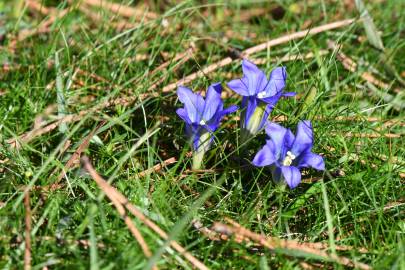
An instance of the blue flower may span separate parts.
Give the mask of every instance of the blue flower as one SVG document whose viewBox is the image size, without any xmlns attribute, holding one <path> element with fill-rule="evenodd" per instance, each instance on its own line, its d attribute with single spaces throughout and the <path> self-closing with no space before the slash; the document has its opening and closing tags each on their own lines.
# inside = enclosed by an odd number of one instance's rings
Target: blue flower
<svg viewBox="0 0 405 270">
<path fill-rule="evenodd" d="M 307 120 L 298 122 L 296 135 L 294 136 L 290 130 L 269 121 L 265 129 L 267 134 L 270 138 L 266 140 L 266 143 L 260 151 L 255 155 L 253 162 L 254 165 L 259 167 L 266 166 L 271 166 L 273 178 L 274 182 L 279 182 L 283 180 L 287 183 L 290 188 L 294 188 L 301 182 L 301 176 L 300 169 L 310 167 L 320 170 L 325 170 L 325 166 L 323 158 L 321 156 L 311 152 L 313 145 L 313 134 L 311 122 Z"/>
<path fill-rule="evenodd" d="M 243 97 L 242 106 L 241 127 L 246 136 L 254 136 L 262 129 L 269 116 L 279 99 L 283 96 L 295 96 L 294 92 L 283 93 L 283 89 L 285 88 L 287 75 L 285 67 L 276 67 L 271 73 L 268 80 L 266 77 L 265 73 L 248 60 L 244 59 L 242 62 L 242 67 L 244 76 L 240 79 L 236 79 L 229 82 L 227 86 L 232 90 Z"/>
<path fill-rule="evenodd" d="M 236 111 L 238 107 L 234 105 L 224 109 L 221 97 L 222 88 L 220 83 L 216 83 L 209 86 L 205 100 L 199 93 L 194 93 L 188 88 L 182 86 L 178 87 L 177 93 L 180 101 L 184 104 L 184 108 L 177 109 L 176 113 L 183 119 L 186 125 L 186 135 L 190 138 L 195 155 L 193 168 L 197 168 L 200 167 L 204 153 L 208 151 L 213 139 L 213 134 L 219 127 L 221 119 L 226 115 Z"/>
</svg>

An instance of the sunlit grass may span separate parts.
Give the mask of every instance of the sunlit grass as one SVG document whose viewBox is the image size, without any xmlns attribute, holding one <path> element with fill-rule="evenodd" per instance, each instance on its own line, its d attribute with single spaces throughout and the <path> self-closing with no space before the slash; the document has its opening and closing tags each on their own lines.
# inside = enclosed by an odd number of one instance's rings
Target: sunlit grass
<svg viewBox="0 0 405 270">
<path fill-rule="evenodd" d="M 336 253 L 380 269 L 403 267 L 404 240 L 404 144 L 402 138 L 385 138 L 384 134 L 403 134 L 403 112 L 392 105 L 403 103 L 403 97 L 391 89 L 404 89 L 380 62 L 380 52 L 369 45 L 361 23 L 286 43 L 256 54 L 252 58 L 268 58 L 268 63 L 259 66 L 269 73 L 275 65 L 286 65 L 288 74 L 287 90 L 298 92 L 298 98 L 281 100 L 271 116 L 284 116 L 288 120 L 282 123 L 293 130 L 300 119 L 312 119 L 315 135 L 314 151 L 324 156 L 328 172 L 305 171 L 304 182 L 294 190 L 284 189 L 272 183 L 270 172 L 249 166 L 254 154 L 264 142 L 264 133 L 249 142 L 246 154 L 241 155 L 238 120 L 229 116 L 215 136 L 215 141 L 205 160 L 206 172 L 190 173 L 191 159 L 187 153 L 191 150 L 184 136 L 182 122 L 174 112 L 180 105 L 174 92 L 139 98 L 130 104 L 112 106 L 88 113 L 75 122 L 37 137 L 17 149 L 10 148 L 6 141 L 34 128 L 36 123 L 52 122 L 58 115 L 58 107 L 65 114 L 74 114 L 115 98 L 140 96 L 146 93 L 158 93 L 163 87 L 229 55 L 281 35 L 341 19 L 358 17 L 356 9 L 334 1 L 306 2 L 284 1 L 280 3 L 231 4 L 186 2 L 179 4 L 151 4 L 151 11 L 165 15 L 170 24 L 167 28 L 159 21 L 128 19 L 135 27 L 119 31 L 113 28 L 110 14 L 103 13 L 103 23 L 93 21 L 78 10 L 73 10 L 53 24 L 54 29 L 48 34 L 36 35 L 17 44 L 14 51 L 8 50 L 10 42 L 20 30 L 33 28 L 47 17 L 26 11 L 12 20 L 13 9 L 8 2 L 1 5 L 5 12 L 0 19 L 7 21 L 0 30 L 7 32 L 0 60 L 14 70 L 0 73 L 0 156 L 3 161 L 0 165 L 0 266 L 5 269 L 23 268 L 24 224 L 23 188 L 28 185 L 43 187 L 52 185 L 73 153 L 102 119 L 107 123 L 97 131 L 85 153 L 92 161 L 96 170 L 108 180 L 146 215 L 209 267 L 215 269 L 253 269 L 266 267 L 285 269 L 300 268 L 300 262 L 307 261 L 338 268 L 336 264 L 283 254 L 233 240 L 216 242 L 206 238 L 191 225 L 191 219 L 198 219 L 206 226 L 229 217 L 255 232 L 287 239 L 351 246 L 353 250 Z M 88 174 L 77 166 L 67 171 L 58 189 L 49 191 L 31 190 L 32 226 L 32 269 L 91 268 L 144 269 L 149 263 L 117 212 Z M 392 64 L 398 73 L 403 73 L 405 6 L 393 0 L 366 4 L 387 49 L 392 55 Z M 368 71 L 394 87 L 378 90 L 397 98 L 389 103 L 356 73 L 348 72 L 332 52 L 322 55 L 318 52 L 328 49 L 327 40 L 332 40 L 342 45 L 341 51 L 358 63 L 361 71 Z M 133 219 L 143 235 L 161 269 L 170 269 L 187 265 L 183 258 L 162 248 L 166 243 L 140 222 Z M 213 82 L 225 82 L 241 76 L 240 61 L 236 62 L 189 83 L 190 88 L 204 90 Z M 191 47 L 195 48 L 195 55 L 185 63 L 170 62 L 166 69 L 153 73 L 153 69 Z M 171 157 L 177 158 L 176 163 L 141 177 L 139 173 Z M 304 55 L 313 52 L 314 58 L 277 63 L 271 62 L 286 55 Z M 63 10 L 67 5 L 58 1 L 42 1 L 48 6 Z M 353 134 L 381 133 L 379 138 L 347 136 Z M 76 72 L 78 68 L 105 79 L 99 80 Z M 269 11 L 244 19 L 248 13 L 261 8 Z M 225 100 L 227 106 L 241 102 L 236 95 Z M 54 64 L 56 53 L 60 62 L 60 72 Z M 63 74 L 62 82 L 54 84 L 59 74 Z M 150 86 L 160 80 L 159 86 L 151 91 Z M 392 125 L 383 124 L 388 120 L 399 121 Z M 368 117 L 378 117 L 380 121 L 369 121 Z M 337 117 L 357 117 L 343 121 Z M 73 79 L 73 85 L 65 87 Z"/>
</svg>

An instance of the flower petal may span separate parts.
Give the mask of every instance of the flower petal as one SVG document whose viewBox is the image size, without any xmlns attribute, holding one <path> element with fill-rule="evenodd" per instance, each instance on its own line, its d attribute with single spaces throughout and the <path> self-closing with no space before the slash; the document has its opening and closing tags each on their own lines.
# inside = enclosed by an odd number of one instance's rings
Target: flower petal
<svg viewBox="0 0 405 270">
<path fill-rule="evenodd" d="M 278 67 L 274 69 L 273 69 L 270 75 L 268 83 L 265 89 L 267 95 L 265 96 L 273 96 L 277 94 L 283 90 L 285 88 L 287 75 L 285 67 Z"/>
<path fill-rule="evenodd" d="M 244 75 L 247 79 L 248 85 L 248 92 L 250 96 L 256 95 L 258 93 L 264 90 L 264 86 L 267 82 L 266 76 L 263 71 L 262 71 L 255 65 L 251 62 L 245 59 L 242 62 L 242 67 Z"/>
<path fill-rule="evenodd" d="M 191 121 L 188 116 L 187 112 L 184 108 L 180 108 L 176 110 L 176 112 L 180 118 L 182 118 L 183 121 L 188 124 L 191 124 Z"/>
<path fill-rule="evenodd" d="M 246 109 L 244 112 L 245 116 L 244 119 L 245 121 L 244 126 L 247 127 L 250 120 L 257 106 L 257 100 L 254 96 L 252 97 L 248 97 L 244 98 L 245 100 L 245 102 L 242 102 L 246 104 Z"/>
<path fill-rule="evenodd" d="M 231 106 L 223 110 L 217 112 L 207 123 L 208 130 L 211 132 L 213 132 L 219 128 L 220 122 L 225 115 L 235 112 L 238 108 L 238 106 L 234 105 Z"/>
<path fill-rule="evenodd" d="M 269 116 L 272 111 L 274 107 L 275 106 L 273 106 L 269 104 L 267 105 L 266 106 L 266 107 L 262 117 L 261 122 L 259 126 L 258 130 L 261 130 L 263 128 L 267 121 L 269 117 Z"/>
<path fill-rule="evenodd" d="M 200 121 L 202 113 L 203 113 L 204 107 L 205 102 L 201 95 L 194 93 L 188 88 L 181 86 L 179 86 L 177 92 L 179 99 L 184 105 L 189 118 L 191 122 L 196 123 Z"/>
<path fill-rule="evenodd" d="M 295 140 L 295 136 L 294 135 L 290 129 L 287 129 L 287 131 L 284 138 L 284 144 L 287 149 L 291 149 L 292 146 Z"/>
<path fill-rule="evenodd" d="M 222 102 L 221 97 L 222 87 L 220 83 L 216 83 L 209 86 L 207 92 L 203 114 L 202 118 L 206 121 L 210 120 L 218 110 L 223 108 L 222 107 L 223 101 Z"/>
<path fill-rule="evenodd" d="M 300 121 L 297 126 L 297 130 L 294 143 L 293 144 L 291 150 L 292 153 L 297 156 L 301 154 L 303 152 L 311 149 L 313 144 L 313 135 L 311 122 L 308 120 L 303 120 L 305 121 Z"/>
<path fill-rule="evenodd" d="M 282 96 L 287 97 L 293 97 L 297 95 L 297 93 L 295 92 L 286 92 L 282 94 Z"/>
<path fill-rule="evenodd" d="M 285 144 L 284 143 L 286 134 L 287 134 L 288 129 L 285 128 L 275 123 L 268 121 L 266 126 L 265 128 L 266 134 L 270 137 L 274 144 L 275 150 L 275 156 L 280 159 L 280 155 L 283 151 L 284 153 Z"/>
<path fill-rule="evenodd" d="M 224 116 L 228 114 L 232 113 L 238 110 L 240 108 L 236 105 L 231 105 L 231 106 L 225 109 L 220 112 L 221 115 Z"/>
<path fill-rule="evenodd" d="M 268 140 L 261 150 L 258 151 L 254 158 L 252 162 L 255 166 L 260 167 L 269 165 L 273 164 L 276 160 L 276 158 L 274 154 L 274 149 L 273 142 L 269 140 Z"/>
<path fill-rule="evenodd" d="M 269 96 L 262 98 L 260 98 L 260 100 L 270 105 L 274 108 L 281 97 L 282 96 L 282 92 L 281 91 L 275 94 L 276 95 Z"/>
<path fill-rule="evenodd" d="M 298 168 L 297 168 L 293 166 L 281 166 L 281 171 L 284 179 L 290 188 L 292 189 L 298 186 L 298 185 L 301 181 L 301 174 Z"/>
<path fill-rule="evenodd" d="M 280 182 L 282 179 L 282 175 L 280 167 L 274 166 L 272 166 L 272 178 L 275 183 L 280 183 Z"/>
<path fill-rule="evenodd" d="M 192 124 L 186 124 L 185 127 L 186 134 L 188 137 L 192 145 L 193 150 L 196 151 L 198 150 L 201 144 L 200 138 L 203 133 L 207 132 L 207 130 L 206 128 L 194 123 Z M 212 137 L 211 140 L 212 142 Z"/>
<path fill-rule="evenodd" d="M 317 170 L 325 170 L 325 165 L 323 157 L 317 154 L 310 152 L 304 152 L 306 153 L 302 153 L 298 158 L 298 168 L 311 167 Z"/>
<path fill-rule="evenodd" d="M 248 82 L 246 77 L 242 77 L 244 78 L 233 80 L 227 83 L 227 86 L 232 90 L 238 94 L 242 96 L 249 96 L 248 87 Z"/>
</svg>

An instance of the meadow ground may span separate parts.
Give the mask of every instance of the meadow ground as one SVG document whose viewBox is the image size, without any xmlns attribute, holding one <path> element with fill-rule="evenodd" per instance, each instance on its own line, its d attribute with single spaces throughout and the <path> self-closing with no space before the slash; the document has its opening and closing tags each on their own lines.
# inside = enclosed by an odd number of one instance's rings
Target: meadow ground
<svg viewBox="0 0 405 270">
<path fill-rule="evenodd" d="M 0 261 L 1 269 L 167 269 L 181 268 L 216 269 L 343 269 L 356 267 L 360 269 L 405 269 L 404 212 L 404 146 L 405 2 L 393 0 L 365 1 L 365 8 L 354 1 L 228 1 L 114 1 L 84 0 L 80 1 L 32 0 L 0 1 L 1 72 L 0 77 Z M 311 119 L 315 134 L 314 151 L 324 156 L 327 171 L 304 170 L 302 183 L 294 190 L 273 184 L 269 171 L 251 165 L 252 156 L 263 145 L 264 133 L 250 140 L 243 152 L 240 147 L 238 113 L 229 115 L 215 134 L 214 144 L 206 157 L 204 170 L 191 171 L 190 145 L 184 135 L 184 124 L 174 111 L 182 106 L 176 96 L 177 85 L 182 84 L 200 92 L 213 82 L 222 82 L 226 104 L 240 104 L 240 97 L 226 87 L 226 82 L 242 76 L 241 58 L 253 60 L 268 74 L 275 66 L 285 65 L 288 75 L 286 90 L 299 93 L 295 98 L 282 99 L 269 118 L 293 129 L 300 119 Z"/>
</svg>

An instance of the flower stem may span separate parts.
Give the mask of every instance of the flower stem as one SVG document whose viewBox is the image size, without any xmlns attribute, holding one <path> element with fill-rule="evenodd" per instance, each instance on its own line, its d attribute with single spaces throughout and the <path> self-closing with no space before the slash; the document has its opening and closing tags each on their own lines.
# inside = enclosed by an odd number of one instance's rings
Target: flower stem
<svg viewBox="0 0 405 270">
<path fill-rule="evenodd" d="M 203 159 L 205 154 L 209 149 L 211 141 L 211 134 L 208 132 L 202 133 L 199 139 L 199 144 L 198 149 L 195 150 L 193 154 L 193 162 L 192 169 L 195 170 L 201 169 L 203 163 Z"/>
<path fill-rule="evenodd" d="M 256 107 L 254 112 L 248 122 L 247 126 L 247 130 L 250 131 L 251 134 L 256 135 L 261 129 L 261 124 L 265 115 L 265 111 L 267 104 L 260 102 L 258 106 Z"/>
<path fill-rule="evenodd" d="M 262 124 L 266 109 L 267 104 L 260 102 L 247 122 L 247 124 L 245 127 L 245 113 L 247 112 L 244 112 L 241 118 L 241 142 L 242 144 L 246 143 L 249 139 L 253 138 L 258 133 L 259 133 L 262 128 L 261 124 Z"/>
<path fill-rule="evenodd" d="M 193 154 L 193 161 L 192 168 L 193 170 L 197 170 L 201 169 L 205 152 L 206 151 L 200 150 L 202 151 L 195 151 Z"/>
</svg>

